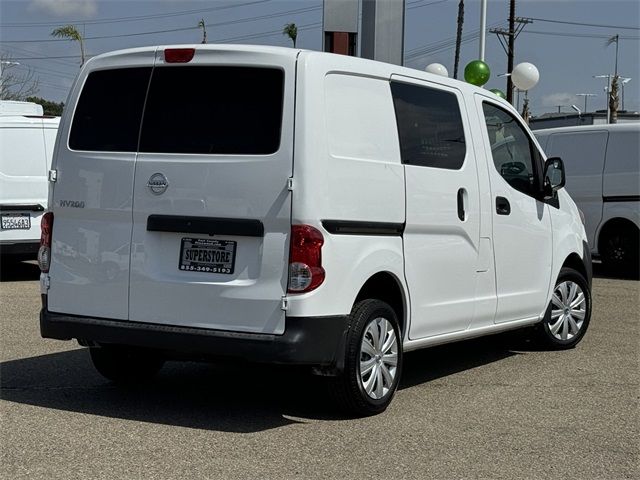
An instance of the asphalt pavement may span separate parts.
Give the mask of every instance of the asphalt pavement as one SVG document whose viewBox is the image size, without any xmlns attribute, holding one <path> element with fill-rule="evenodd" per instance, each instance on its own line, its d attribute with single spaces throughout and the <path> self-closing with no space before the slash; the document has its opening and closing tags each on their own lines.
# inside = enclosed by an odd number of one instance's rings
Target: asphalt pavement
<svg viewBox="0 0 640 480">
<path fill-rule="evenodd" d="M 298 370 L 251 365 L 168 363 L 151 384 L 123 390 L 114 386 L 94 372 L 87 352 L 75 343 L 40 339 L 38 323 L 39 302 L 38 270 L 34 263 L 0 266 L 0 479 L 205 479 L 425 478 L 640 479 L 639 377 L 640 281 L 608 278 L 597 268 L 593 286 L 594 310 L 589 332 L 574 350 L 558 352 L 537 351 L 520 334 L 505 334 L 407 354 L 401 387 L 387 412 L 370 418 L 347 418 L 335 412 L 328 400 L 321 380 Z"/>
</svg>

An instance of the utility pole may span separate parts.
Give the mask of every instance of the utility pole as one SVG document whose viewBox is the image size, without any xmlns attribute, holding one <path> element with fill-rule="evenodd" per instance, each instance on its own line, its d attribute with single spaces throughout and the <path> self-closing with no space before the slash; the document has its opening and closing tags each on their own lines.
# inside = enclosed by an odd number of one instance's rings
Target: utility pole
<svg viewBox="0 0 640 480">
<path fill-rule="evenodd" d="M 508 41 L 508 62 L 507 73 L 512 73 L 514 60 L 515 36 L 515 0 L 510 0 L 509 24 Z M 513 82 L 510 74 L 507 78 L 507 101 L 513 105 Z"/>
<path fill-rule="evenodd" d="M 490 32 L 496 34 L 508 58 L 507 77 L 507 89 L 506 93 L 508 101 L 513 104 L 513 83 L 510 75 L 513 69 L 515 50 L 515 40 L 527 24 L 534 23 L 531 19 L 519 17 L 515 17 L 515 0 L 510 0 L 509 30 L 499 29 L 491 29 Z"/>
</svg>

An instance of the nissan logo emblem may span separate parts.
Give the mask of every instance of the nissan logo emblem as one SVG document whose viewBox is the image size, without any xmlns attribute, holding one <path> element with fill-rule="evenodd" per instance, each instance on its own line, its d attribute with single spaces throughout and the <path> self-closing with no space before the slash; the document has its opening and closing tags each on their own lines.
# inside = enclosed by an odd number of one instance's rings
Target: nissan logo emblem
<svg viewBox="0 0 640 480">
<path fill-rule="evenodd" d="M 154 173 L 149 179 L 146 185 L 154 195 L 159 195 L 165 192 L 168 187 L 169 183 L 165 175 L 161 173 Z"/>
</svg>

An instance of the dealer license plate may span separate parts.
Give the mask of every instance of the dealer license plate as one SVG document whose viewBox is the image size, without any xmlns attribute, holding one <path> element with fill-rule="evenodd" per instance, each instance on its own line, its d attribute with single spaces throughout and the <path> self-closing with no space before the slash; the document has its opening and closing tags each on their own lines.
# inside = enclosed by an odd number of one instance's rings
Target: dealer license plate
<svg viewBox="0 0 640 480">
<path fill-rule="evenodd" d="M 236 241 L 223 240 L 205 239 L 182 238 L 179 265 L 179 269 L 185 271 L 192 271 L 208 273 L 231 274 L 234 272 L 236 246 Z"/>
<path fill-rule="evenodd" d="M 2 214 L 1 217 L 1 230 L 10 230 L 23 229 L 27 230 L 31 228 L 30 215 L 28 214 Z"/>
</svg>

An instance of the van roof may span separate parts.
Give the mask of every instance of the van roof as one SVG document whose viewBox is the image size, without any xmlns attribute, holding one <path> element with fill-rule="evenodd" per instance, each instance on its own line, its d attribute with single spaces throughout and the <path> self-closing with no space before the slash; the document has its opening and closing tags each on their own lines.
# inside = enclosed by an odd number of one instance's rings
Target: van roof
<svg viewBox="0 0 640 480">
<path fill-rule="evenodd" d="M 128 57 L 133 57 L 141 53 L 163 51 L 170 48 L 192 48 L 196 50 L 249 53 L 261 53 L 292 58 L 298 58 L 303 55 L 306 60 L 312 61 L 316 58 L 323 58 L 325 62 L 330 63 L 329 59 L 335 59 L 343 68 L 346 60 L 355 71 L 367 72 L 371 70 L 382 73 L 400 75 L 427 80 L 433 82 L 454 87 L 463 90 L 475 92 L 493 96 L 488 90 L 470 84 L 463 81 L 437 75 L 420 70 L 357 57 L 353 57 L 331 53 L 294 48 L 258 45 L 234 44 L 177 44 L 175 45 L 160 45 L 112 51 L 94 57 L 85 63 L 85 69 L 91 70 L 94 63 L 102 63 L 101 60 L 109 59 L 109 65 L 117 64 L 122 59 L 123 65 Z M 496 95 L 494 99 L 511 108 L 510 104 Z"/>
<path fill-rule="evenodd" d="M 2 100 L 0 103 L 0 116 L 9 116 L 24 115 L 43 116 L 43 106 L 32 102 Z"/>
<path fill-rule="evenodd" d="M 534 135 L 547 135 L 557 133 L 576 133 L 594 131 L 625 132 L 629 131 L 636 132 L 640 132 L 640 122 L 626 122 L 628 123 L 610 124 L 599 124 L 575 126 L 561 127 L 533 130 Z"/>
</svg>

